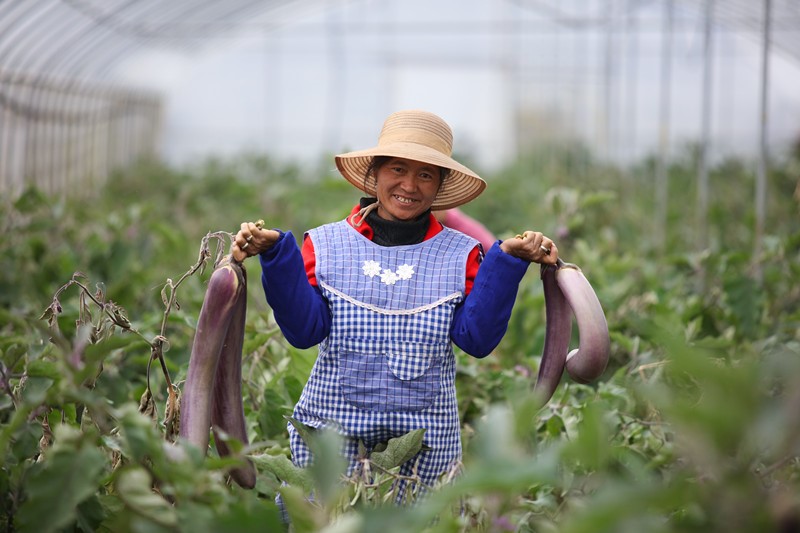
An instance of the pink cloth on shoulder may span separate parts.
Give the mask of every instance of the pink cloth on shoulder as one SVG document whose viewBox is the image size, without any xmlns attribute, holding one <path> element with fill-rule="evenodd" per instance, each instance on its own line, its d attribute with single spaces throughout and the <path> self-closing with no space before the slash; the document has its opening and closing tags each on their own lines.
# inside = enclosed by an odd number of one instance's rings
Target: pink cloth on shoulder
<svg viewBox="0 0 800 533">
<path fill-rule="evenodd" d="M 485 253 L 497 239 L 485 226 L 473 218 L 467 215 L 457 208 L 453 208 L 446 211 L 446 219 L 442 223 L 446 226 L 475 238 L 482 244 Z"/>
</svg>

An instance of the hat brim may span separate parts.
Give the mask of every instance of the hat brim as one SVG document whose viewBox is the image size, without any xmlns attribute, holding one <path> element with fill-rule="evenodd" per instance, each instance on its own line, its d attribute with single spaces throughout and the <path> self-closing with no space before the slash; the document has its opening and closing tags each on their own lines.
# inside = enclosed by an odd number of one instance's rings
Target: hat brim
<svg viewBox="0 0 800 533">
<path fill-rule="evenodd" d="M 414 160 L 446 168 L 450 171 L 431 207 L 434 210 L 450 209 L 467 203 L 482 193 L 486 186 L 486 182 L 470 169 L 438 151 L 417 143 L 407 142 L 396 142 L 368 149 L 336 155 L 335 160 L 338 170 L 350 183 L 370 196 L 376 196 L 376 181 L 374 176 L 366 176 L 368 167 L 375 156 L 397 157 Z"/>
</svg>

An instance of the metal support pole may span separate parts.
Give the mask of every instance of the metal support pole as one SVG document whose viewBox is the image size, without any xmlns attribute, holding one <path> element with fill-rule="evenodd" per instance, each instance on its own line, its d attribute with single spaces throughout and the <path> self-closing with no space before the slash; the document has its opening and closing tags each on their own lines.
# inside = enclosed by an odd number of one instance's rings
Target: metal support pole
<svg viewBox="0 0 800 533">
<path fill-rule="evenodd" d="M 9 163 L 11 160 L 14 127 L 13 123 L 15 119 L 11 110 L 4 105 L 5 96 L 11 93 L 11 86 L 6 84 L 3 75 L 2 69 L 0 67 L 0 192 L 7 192 L 12 191 L 11 167 Z"/>
<path fill-rule="evenodd" d="M 328 61 L 328 85 L 324 112 L 322 148 L 326 151 L 335 151 L 339 149 L 342 118 L 341 113 L 345 82 L 347 65 L 347 56 L 338 12 L 331 8 L 326 15 L 326 29 Z"/>
<path fill-rule="evenodd" d="M 627 163 L 625 167 L 629 168 L 636 159 L 637 139 L 637 133 L 638 75 L 638 56 L 640 52 L 638 44 L 638 27 L 635 12 L 636 0 L 628 0 L 627 31 L 627 64 L 626 73 L 628 82 L 625 98 L 625 104 L 627 119 L 627 131 L 624 142 L 627 146 Z"/>
<path fill-rule="evenodd" d="M 601 127 L 601 153 L 606 162 L 610 162 L 612 158 L 612 129 L 611 122 L 613 102 L 612 93 L 614 42 L 614 34 L 616 30 L 615 19 L 615 5 L 614 0 L 607 0 L 605 4 L 605 13 L 603 58 L 602 108 L 600 114 L 602 122 Z"/>
<path fill-rule="evenodd" d="M 756 178 L 755 201 L 755 227 L 753 249 L 753 259 L 754 274 L 757 281 L 761 282 L 763 275 L 760 261 L 762 253 L 766 208 L 768 149 L 767 143 L 768 131 L 769 73 L 769 61 L 771 30 L 771 12 L 772 4 L 771 0 L 764 0 L 764 13 L 762 51 L 761 87 L 760 104 L 760 151 Z"/>
<path fill-rule="evenodd" d="M 698 162 L 697 205 L 697 246 L 699 250 L 705 250 L 709 245 L 708 214 L 709 179 L 708 168 L 711 122 L 711 97 L 712 93 L 714 64 L 713 57 L 713 22 L 714 0 L 706 0 L 704 32 L 704 50 L 701 119 L 701 141 Z"/>
<path fill-rule="evenodd" d="M 664 25 L 662 39 L 660 111 L 659 126 L 659 153 L 656 172 L 656 184 L 655 211 L 656 215 L 655 228 L 655 240 L 657 249 L 663 253 L 666 246 L 667 237 L 668 201 L 668 165 L 667 160 L 669 148 L 670 132 L 671 98 L 671 73 L 674 6 L 674 0 L 665 0 Z"/>
</svg>

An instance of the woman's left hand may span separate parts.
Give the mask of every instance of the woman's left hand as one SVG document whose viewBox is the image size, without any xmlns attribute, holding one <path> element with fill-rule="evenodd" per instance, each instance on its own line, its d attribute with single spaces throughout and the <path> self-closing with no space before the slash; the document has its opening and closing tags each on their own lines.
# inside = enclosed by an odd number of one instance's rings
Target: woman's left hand
<svg viewBox="0 0 800 533">
<path fill-rule="evenodd" d="M 558 249 L 553 241 L 539 232 L 531 231 L 525 231 L 522 235 L 518 235 L 514 238 L 504 240 L 500 246 L 504 252 L 527 261 L 542 264 L 556 264 L 558 259 Z"/>
</svg>

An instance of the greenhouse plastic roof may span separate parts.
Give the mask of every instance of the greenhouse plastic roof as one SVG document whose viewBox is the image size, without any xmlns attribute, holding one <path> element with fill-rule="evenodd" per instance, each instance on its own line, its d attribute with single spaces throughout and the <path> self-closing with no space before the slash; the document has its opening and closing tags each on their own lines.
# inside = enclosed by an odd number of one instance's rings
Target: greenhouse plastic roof
<svg viewBox="0 0 800 533">
<path fill-rule="evenodd" d="M 147 47 L 168 47 L 190 51 L 208 45 L 210 38 L 236 33 L 254 17 L 272 12 L 286 11 L 302 3 L 306 6 L 320 3 L 291 0 L 177 0 L 166 2 L 159 0 L 21 0 L 14 2 L 0 0 L 0 70 L 46 75 L 55 78 L 105 79 L 117 63 Z"/>
<path fill-rule="evenodd" d="M 0 0 L 0 75 L 10 72 L 44 75 L 48 77 L 106 80 L 117 64 L 146 47 L 169 47 L 190 51 L 213 43 L 209 38 L 235 34 L 248 27 L 255 16 L 266 28 L 272 16 L 288 21 L 299 17 L 311 6 L 322 9 L 332 6 L 337 2 L 286 0 L 140 0 Z M 772 45 L 800 63 L 800 3 L 796 0 L 772 0 Z M 763 29 L 764 1 L 748 0 L 714 0 L 716 22 L 757 39 Z M 555 0 L 513 0 L 546 17 L 569 16 L 573 22 L 580 19 L 580 13 L 565 13 Z M 707 3 L 702 0 L 679 0 L 675 5 L 702 10 Z M 652 5 L 652 0 L 642 0 L 626 5 L 635 10 L 638 5 Z"/>
</svg>

